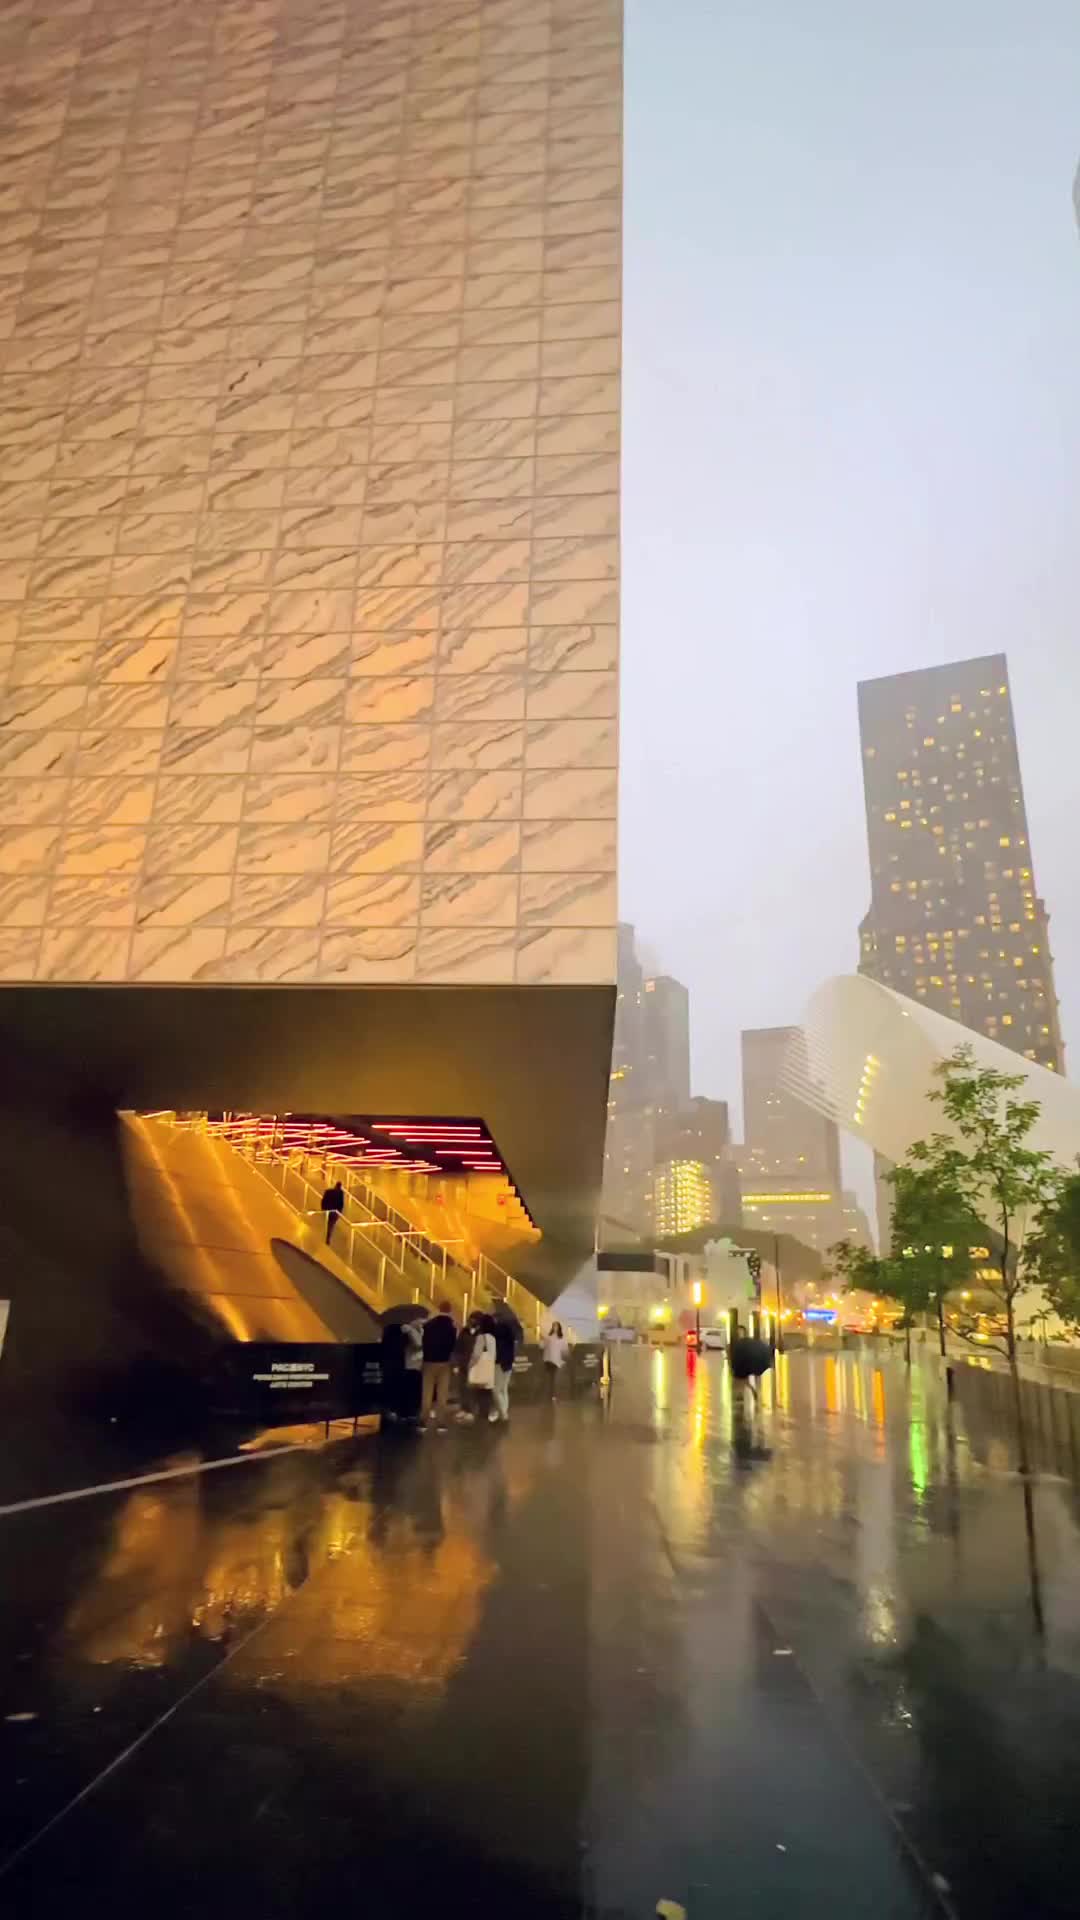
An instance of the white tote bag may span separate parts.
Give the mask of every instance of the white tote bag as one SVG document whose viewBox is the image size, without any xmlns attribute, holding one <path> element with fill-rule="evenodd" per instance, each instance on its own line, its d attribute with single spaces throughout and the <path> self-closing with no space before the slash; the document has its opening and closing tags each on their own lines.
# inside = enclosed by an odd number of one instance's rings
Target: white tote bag
<svg viewBox="0 0 1080 1920">
<path fill-rule="evenodd" d="M 496 1349 L 493 1337 L 488 1334 L 479 1334 L 474 1343 L 468 1371 L 468 1380 L 471 1387 L 481 1389 L 490 1389 L 494 1387 Z"/>
</svg>

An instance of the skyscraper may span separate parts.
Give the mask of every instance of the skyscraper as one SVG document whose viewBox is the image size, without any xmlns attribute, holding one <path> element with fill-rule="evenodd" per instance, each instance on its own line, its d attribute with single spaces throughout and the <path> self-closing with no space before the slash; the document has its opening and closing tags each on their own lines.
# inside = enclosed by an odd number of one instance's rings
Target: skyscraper
<svg viewBox="0 0 1080 1920">
<path fill-rule="evenodd" d="M 1005 656 L 994 655 L 862 682 L 858 689 L 872 900 L 860 930 L 860 971 L 1060 1073 L 1064 1066 L 1045 907 L 1037 892 Z"/>
<path fill-rule="evenodd" d="M 634 927 L 626 923 L 618 924 L 617 992 L 608 1100 L 603 1189 L 603 1211 L 611 1220 L 643 1232 L 645 1225 L 645 1204 L 652 1147 L 651 1132 L 646 1123 L 645 1053 L 643 1035 L 643 972 L 636 950 Z"/>
<path fill-rule="evenodd" d="M 8 1039 L 127 1106 L 482 1117 L 527 1194 L 562 1273 L 593 1243 L 614 990 L 622 66 L 620 0 L 273 0 L 79 0 L 75 7 L 18 9 L 1 33 L 8 90 L 0 152 L 15 225 L 0 279 L 0 425 L 6 539 L 0 547 L 0 1024 Z"/>
<path fill-rule="evenodd" d="M 743 1031 L 741 1039 L 745 1144 L 758 1156 L 762 1169 L 790 1175 L 801 1169 L 827 1178 L 839 1190 L 840 1163 L 838 1130 L 835 1123 L 802 1101 L 791 1087 L 806 1076 L 805 1047 L 801 1028 L 785 1026 Z"/>
<path fill-rule="evenodd" d="M 690 1057 L 689 992 L 682 983 L 667 974 L 644 978 L 642 1010 L 645 1079 L 657 1127 L 661 1129 L 688 1106 L 690 1098 Z"/>
<path fill-rule="evenodd" d="M 732 1154 L 729 1109 L 727 1101 L 696 1096 L 658 1132 L 657 1149 L 658 1165 L 675 1160 L 696 1161 L 705 1168 L 711 1185 L 713 1210 L 709 1216 L 713 1221 L 738 1223 L 740 1209 L 739 1178 Z"/>
<path fill-rule="evenodd" d="M 654 1227 L 653 1174 L 657 1160 L 667 1152 L 666 1130 L 690 1102 L 689 996 L 685 985 L 668 975 L 646 975 L 637 954 L 633 927 L 623 924 L 619 926 L 617 997 L 612 1071 L 609 1093 L 603 1205 L 605 1213 L 646 1236 Z"/>
<path fill-rule="evenodd" d="M 838 1129 L 835 1122 L 800 1098 L 793 1088 L 808 1081 L 805 1040 L 800 1027 L 780 1027 L 744 1031 L 741 1038 L 745 1144 L 733 1150 L 740 1176 L 742 1214 L 745 1224 L 778 1233 L 786 1231 L 822 1253 L 843 1233 L 843 1206 Z"/>
</svg>

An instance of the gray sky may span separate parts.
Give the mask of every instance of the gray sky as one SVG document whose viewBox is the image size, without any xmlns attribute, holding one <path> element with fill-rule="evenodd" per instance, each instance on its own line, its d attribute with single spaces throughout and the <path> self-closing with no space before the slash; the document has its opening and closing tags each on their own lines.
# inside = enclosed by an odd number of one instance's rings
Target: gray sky
<svg viewBox="0 0 1080 1920">
<path fill-rule="evenodd" d="M 627 205 L 621 909 L 663 964 L 691 987 L 695 1091 L 737 1100 L 739 1029 L 799 1019 L 810 991 L 828 974 L 854 969 L 868 885 L 855 695 L 857 678 L 1003 649 L 1009 659 L 1037 882 L 1051 913 L 1057 984 L 1072 1075 L 1080 1078 L 1080 257 L 1070 192 L 1080 150 L 1080 8 L 1066 0 L 627 0 Z"/>
</svg>

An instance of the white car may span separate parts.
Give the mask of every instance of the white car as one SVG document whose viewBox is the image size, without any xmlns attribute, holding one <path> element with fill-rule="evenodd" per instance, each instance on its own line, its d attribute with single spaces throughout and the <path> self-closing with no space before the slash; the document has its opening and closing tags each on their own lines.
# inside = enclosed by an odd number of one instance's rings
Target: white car
<svg viewBox="0 0 1080 1920">
<path fill-rule="evenodd" d="M 703 1350 L 725 1350 L 727 1345 L 726 1335 L 720 1327 L 702 1329 L 701 1343 Z"/>
</svg>

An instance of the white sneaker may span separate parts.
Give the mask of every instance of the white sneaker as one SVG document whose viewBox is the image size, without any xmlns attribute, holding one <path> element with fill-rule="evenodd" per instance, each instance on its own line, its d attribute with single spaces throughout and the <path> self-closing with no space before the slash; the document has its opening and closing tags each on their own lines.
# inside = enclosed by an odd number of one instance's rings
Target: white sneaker
<svg viewBox="0 0 1080 1920">
<path fill-rule="evenodd" d="M 496 1411 L 493 1411 L 488 1415 L 489 1423 L 495 1424 L 499 1422 L 502 1416 Z"/>
</svg>

